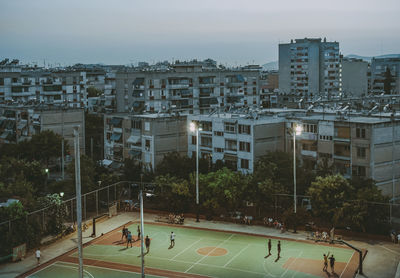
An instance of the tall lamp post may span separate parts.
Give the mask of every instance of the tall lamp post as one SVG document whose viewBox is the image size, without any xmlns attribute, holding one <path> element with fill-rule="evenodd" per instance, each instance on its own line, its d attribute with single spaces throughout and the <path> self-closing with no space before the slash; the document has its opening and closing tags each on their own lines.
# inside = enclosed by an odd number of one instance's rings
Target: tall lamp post
<svg viewBox="0 0 400 278">
<path fill-rule="evenodd" d="M 192 132 L 196 132 L 196 211 L 196 222 L 199 222 L 199 131 L 201 131 L 202 130 L 200 126 L 194 122 L 191 122 L 190 125 L 190 131 Z"/>
<path fill-rule="evenodd" d="M 293 135 L 293 170 L 294 188 L 294 213 L 297 213 L 297 203 L 296 180 L 296 135 L 301 135 L 302 131 L 302 126 L 295 123 L 292 131 Z"/>
</svg>

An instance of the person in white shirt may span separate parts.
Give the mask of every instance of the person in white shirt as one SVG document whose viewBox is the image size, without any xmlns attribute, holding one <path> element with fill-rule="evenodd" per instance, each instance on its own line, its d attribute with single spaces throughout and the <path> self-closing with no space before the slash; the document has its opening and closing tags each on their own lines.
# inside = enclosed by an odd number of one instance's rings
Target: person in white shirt
<svg viewBox="0 0 400 278">
<path fill-rule="evenodd" d="M 35 256 L 37 260 L 37 264 L 39 265 L 40 264 L 40 260 L 41 254 L 40 248 L 38 248 L 35 253 Z"/>
<path fill-rule="evenodd" d="M 171 248 L 174 247 L 175 243 L 175 236 L 174 232 L 171 232 L 170 238 L 171 244 L 170 246 Z"/>
</svg>

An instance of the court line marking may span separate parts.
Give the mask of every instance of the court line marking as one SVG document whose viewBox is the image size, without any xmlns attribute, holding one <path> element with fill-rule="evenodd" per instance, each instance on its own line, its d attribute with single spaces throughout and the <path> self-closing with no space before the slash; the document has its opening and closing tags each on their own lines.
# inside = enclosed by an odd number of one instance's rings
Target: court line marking
<svg viewBox="0 0 400 278">
<path fill-rule="evenodd" d="M 397 255 L 400 255 L 400 252 L 398 252 L 384 246 L 381 245 L 379 246 L 389 251 L 390 252 L 391 252 Z"/>
<path fill-rule="evenodd" d="M 249 244 L 239 252 L 226 263 L 223 267 L 225 267 L 230 263 L 236 258 L 246 249 L 251 245 Z"/>
<path fill-rule="evenodd" d="M 59 264 L 55 266 L 67 268 L 74 269 L 78 270 L 79 273 L 79 267 L 73 266 L 71 266 Z M 94 274 L 93 276 L 89 271 L 83 269 L 84 274 L 86 272 L 90 277 L 95 278 Z"/>
<path fill-rule="evenodd" d="M 355 250 L 352 255 L 348 261 L 347 262 L 345 267 L 342 271 L 339 277 L 340 278 L 341 278 L 347 267 L 351 260 L 355 254 Z"/>
<path fill-rule="evenodd" d="M 231 239 L 234 235 L 235 234 L 231 234 L 229 237 L 215 247 L 206 255 L 199 260 L 186 270 L 184 273 L 186 273 L 196 265 L 200 263 L 203 260 L 208 257 L 209 253 L 210 254 L 220 246 L 222 245 Z"/>
<path fill-rule="evenodd" d="M 203 239 L 201 238 L 199 239 L 195 242 L 193 243 L 183 250 L 170 259 L 171 260 L 173 260 L 178 256 L 186 251 L 191 247 Z"/>
<path fill-rule="evenodd" d="M 51 264 L 47 265 L 47 266 L 40 269 L 39 269 L 28 276 L 26 277 L 28 278 L 33 276 L 31 275 L 34 275 L 39 272 L 48 268 L 56 263 L 58 261 L 54 262 Z"/>
<path fill-rule="evenodd" d="M 290 263 L 286 269 L 281 275 L 280 277 L 282 277 L 286 274 L 289 269 L 289 266 L 293 264 L 303 253 L 303 251 L 300 251 L 300 252 L 296 258 Z"/>
<path fill-rule="evenodd" d="M 131 271 L 116 269 L 104 267 L 93 265 L 85 265 L 85 267 L 90 267 L 102 269 L 108 270 L 112 271 L 121 272 L 132 274 L 141 274 L 138 272 Z M 76 265 L 75 263 L 66 262 L 60 261 L 59 263 L 65 264 Z M 165 276 L 161 276 L 149 274 L 152 276 L 156 277 L 165 278 Z"/>
</svg>

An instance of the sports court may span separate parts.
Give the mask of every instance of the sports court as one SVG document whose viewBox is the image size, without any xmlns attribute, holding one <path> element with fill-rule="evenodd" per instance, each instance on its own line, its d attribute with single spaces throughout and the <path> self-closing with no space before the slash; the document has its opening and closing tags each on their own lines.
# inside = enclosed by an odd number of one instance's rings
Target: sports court
<svg viewBox="0 0 400 278">
<path fill-rule="evenodd" d="M 317 244 L 313 242 L 279 238 L 234 232 L 221 231 L 163 224 L 145 223 L 145 234 L 151 238 L 150 252 L 145 257 L 146 277 L 292 277 L 328 277 L 327 273 L 322 271 L 323 265 L 323 253 L 334 254 L 336 259 L 335 268 L 335 274 L 329 277 L 353 277 L 358 265 L 358 254 L 351 249 L 341 245 Z M 134 242 L 133 247 L 126 248 L 126 243 L 121 243 L 122 227 L 97 238 L 84 246 L 84 276 L 92 278 L 121 277 L 140 277 L 140 241 Z M 77 250 L 73 250 L 25 274 L 24 277 L 37 277 L 41 278 L 54 277 L 60 278 L 77 276 L 78 270 Z M 136 240 L 136 231 L 138 223 L 131 222 L 127 226 Z M 267 258 L 267 238 L 272 238 L 272 255 Z M 171 249 L 169 237 L 172 230 L 176 235 L 175 246 Z M 281 257 L 277 260 L 277 240 L 281 241 Z"/>
</svg>

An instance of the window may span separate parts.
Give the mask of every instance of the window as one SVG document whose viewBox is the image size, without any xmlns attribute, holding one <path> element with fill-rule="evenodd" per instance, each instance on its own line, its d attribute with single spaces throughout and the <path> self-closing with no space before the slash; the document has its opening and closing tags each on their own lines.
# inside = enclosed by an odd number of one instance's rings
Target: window
<svg viewBox="0 0 400 278">
<path fill-rule="evenodd" d="M 225 140 L 225 149 L 228 150 L 233 151 L 237 151 L 237 141 L 235 140 Z"/>
<path fill-rule="evenodd" d="M 201 139 L 201 146 L 208 147 L 212 147 L 212 138 L 207 136 L 202 136 Z"/>
<path fill-rule="evenodd" d="M 220 131 L 214 131 L 214 136 L 224 136 L 224 132 Z"/>
<path fill-rule="evenodd" d="M 145 143 L 146 150 L 150 150 L 150 143 L 151 141 L 147 139 L 146 138 Z"/>
<path fill-rule="evenodd" d="M 134 120 L 133 119 L 132 124 L 133 129 L 139 129 L 140 131 L 141 127 L 142 129 L 141 122 L 140 120 Z"/>
<path fill-rule="evenodd" d="M 239 125 L 238 127 L 240 135 L 241 134 L 251 134 L 251 132 L 250 125 Z"/>
<path fill-rule="evenodd" d="M 196 145 L 197 144 L 196 141 L 197 143 L 196 138 L 198 137 L 194 136 L 191 136 L 191 143 L 192 145 Z"/>
<path fill-rule="evenodd" d="M 150 122 L 145 122 L 145 131 L 150 131 Z"/>
<path fill-rule="evenodd" d="M 248 142 L 244 142 L 240 141 L 239 144 L 239 150 L 242 151 L 246 152 L 250 152 L 250 143 Z"/>
<path fill-rule="evenodd" d="M 357 176 L 364 177 L 366 176 L 366 167 L 364 166 L 353 166 L 352 168 L 353 176 Z"/>
<path fill-rule="evenodd" d="M 356 137 L 359 138 L 366 138 L 366 132 L 365 128 L 356 128 Z"/>
<path fill-rule="evenodd" d="M 360 158 L 365 158 L 366 156 L 366 148 L 364 147 L 357 147 L 357 157 Z"/>
<path fill-rule="evenodd" d="M 0 85 L 4 85 L 4 78 L 0 78 Z"/>
<path fill-rule="evenodd" d="M 224 128 L 225 126 L 225 132 L 228 133 L 236 133 L 236 124 L 234 123 L 225 123 Z"/>
<path fill-rule="evenodd" d="M 303 124 L 303 132 L 314 133 L 316 134 L 317 132 L 317 125 L 313 124 Z"/>
<path fill-rule="evenodd" d="M 240 162 L 241 160 L 240 165 L 242 166 L 239 166 L 243 169 L 249 169 L 249 160 L 245 159 L 241 159 Z"/>
<path fill-rule="evenodd" d="M 201 122 L 201 126 L 203 131 L 212 131 L 212 122 L 207 122 L 207 121 L 205 122 Z"/>
<path fill-rule="evenodd" d="M 224 152 L 224 149 L 222 148 L 214 148 L 214 151 L 220 153 Z"/>
</svg>

